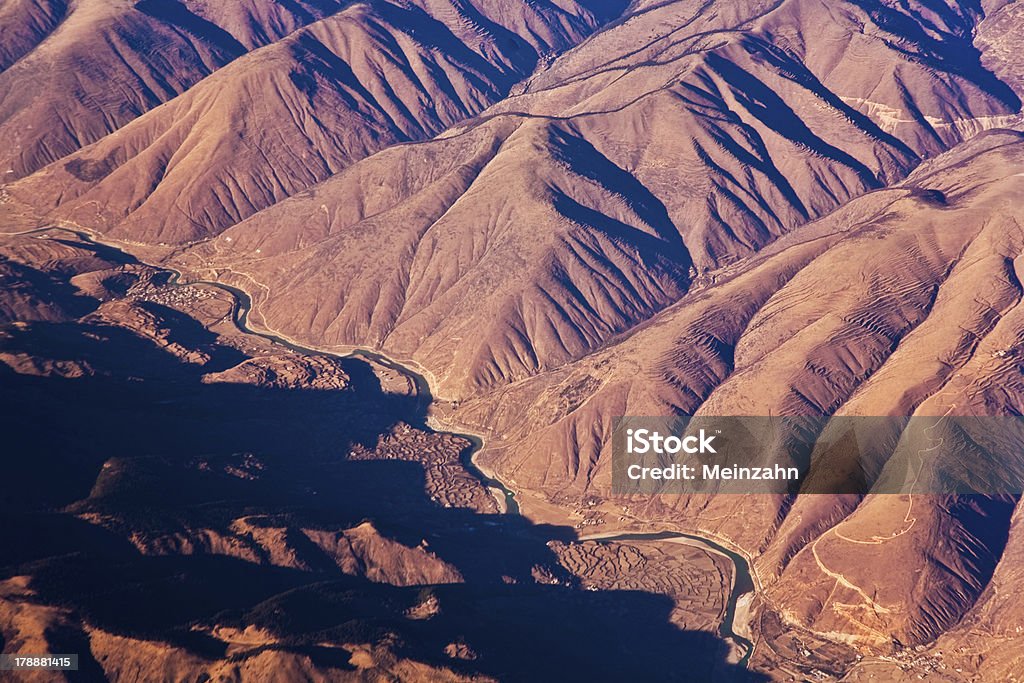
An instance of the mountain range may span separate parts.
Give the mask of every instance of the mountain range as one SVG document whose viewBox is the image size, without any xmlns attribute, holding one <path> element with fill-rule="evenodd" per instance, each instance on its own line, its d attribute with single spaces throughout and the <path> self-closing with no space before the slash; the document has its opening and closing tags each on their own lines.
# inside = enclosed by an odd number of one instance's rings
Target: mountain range
<svg viewBox="0 0 1024 683">
<path fill-rule="evenodd" d="M 54 462 L 69 472 L 51 499 L 4 486 L 5 517 L 67 537 L 106 587 L 105 561 L 136 577 L 158 562 L 229 558 L 251 570 L 230 601 L 143 625 L 76 596 L 72 562 L 46 543 L 1 560 L 5 586 L 0 628 L 5 644 L 58 630 L 90 645 L 97 674 L 119 681 L 135 666 L 157 678 L 250 677 L 281 666 L 292 676 L 545 679 L 566 650 L 579 676 L 614 675 L 600 653 L 609 646 L 584 628 L 589 614 L 635 649 L 705 651 L 709 674 L 746 680 L 914 680 L 1010 680 L 1019 673 L 1021 508 L 1015 495 L 618 495 L 612 488 L 612 432 L 620 415 L 881 416 L 1018 416 L 1023 412 L 1024 82 L 1020 76 L 1024 7 L 1018 0 L 426 0 L 66 1 L 12 0 L 0 12 L 0 198 L 2 359 L 9 407 L 26 481 L 42 482 Z M 740 604 L 728 598 L 741 570 L 721 552 L 654 538 L 618 538 L 637 532 L 695 533 L 744 558 L 755 587 Z M 33 431 L 50 407 L 82 415 L 59 422 L 63 435 L 125 431 L 82 450 L 62 435 Z M 566 632 L 502 642 L 500 619 L 528 628 L 553 617 L 573 624 Z M 307 604 L 306 590 L 350 616 L 342 629 Z M 335 482 L 344 504 L 307 503 L 318 480 Z M 129 640 L 161 651 L 161 668 L 148 670 L 130 654 Z M 193 432 L 153 448 L 139 425 Z M 152 505 L 174 481 L 210 510 L 193 514 L 189 495 Z M 376 481 L 397 460 L 407 487 Z M 413 499 L 407 507 L 370 502 L 371 492 Z M 522 517 L 514 516 L 498 484 L 512 491 Z M 686 677 L 673 668 L 646 672 L 651 677 Z M 561 584 L 566 591 L 555 608 L 547 591 Z M 949 431 L 946 444 L 967 447 L 964 435 Z M 189 602 L 206 591 L 182 581 Z"/>
</svg>

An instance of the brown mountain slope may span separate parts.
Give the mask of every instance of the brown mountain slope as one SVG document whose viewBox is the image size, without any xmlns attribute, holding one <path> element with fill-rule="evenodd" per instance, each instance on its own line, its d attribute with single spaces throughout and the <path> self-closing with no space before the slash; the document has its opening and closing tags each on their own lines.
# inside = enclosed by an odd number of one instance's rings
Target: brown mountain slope
<svg viewBox="0 0 1024 683">
<path fill-rule="evenodd" d="M 983 64 L 1002 80 L 1012 86 L 1018 94 L 1024 93 L 1024 81 L 1022 65 L 1024 58 L 1019 49 L 1019 27 L 1024 18 L 1024 9 L 1019 2 L 997 2 L 993 10 L 978 27 L 975 44 L 982 52 Z"/>
<path fill-rule="evenodd" d="M 676 414 L 805 415 L 870 415 L 1021 414 L 1020 345 L 1024 335 L 1018 265 L 1024 245 L 1019 206 L 1024 193 L 1024 134 L 1002 131 L 988 134 L 918 170 L 905 184 L 858 198 L 838 212 L 795 231 L 756 256 L 732 266 L 622 340 L 564 368 L 463 404 L 454 415 L 470 426 L 500 435 L 483 460 L 524 492 L 537 491 L 572 508 L 585 496 L 609 496 L 611 426 L 615 416 Z M 667 495 L 614 501 L 601 508 L 610 518 L 626 505 L 632 518 L 666 520 L 720 534 L 755 555 L 768 600 L 792 626 L 868 649 L 927 642 L 961 619 L 989 581 L 1005 543 L 1012 503 L 992 499 L 880 496 L 866 498 L 803 496 L 796 498 Z"/>
<path fill-rule="evenodd" d="M 560 50 L 578 41 L 607 17 L 572 3 L 567 9 L 512 0 L 498 4 L 442 0 L 420 3 L 359 3 L 244 57 L 177 98 L 91 146 L 20 183 L 13 193 L 40 207 L 60 206 L 57 212 L 70 220 L 137 241 L 183 243 L 205 238 L 270 205 L 340 171 L 349 164 L 389 144 L 428 137 L 484 108 L 535 67 L 540 54 Z M 593 3 L 604 12 L 616 3 Z"/>
<path fill-rule="evenodd" d="M 978 680 L 1012 680 L 1020 674 L 1022 657 L 1018 643 L 1024 626 L 1019 608 L 1022 582 L 1022 521 L 1024 509 L 1019 505 L 1013 516 L 1008 541 L 1001 561 L 990 583 L 975 606 L 960 623 L 917 656 L 932 664 L 936 680 L 963 680 L 964 674 L 972 675 Z M 916 677 L 916 672 L 908 675 L 897 662 L 868 658 L 852 670 L 847 677 L 848 681 L 882 680 L 908 680 Z"/>
<path fill-rule="evenodd" d="M 939 158 L 949 168 L 924 168 L 905 185 L 872 193 L 782 239 L 758 255 L 738 263 L 690 291 L 685 298 L 621 340 L 565 368 L 463 404 L 462 414 L 507 435 L 532 433 L 531 442 L 520 451 L 532 464 L 512 458 L 504 466 L 530 488 L 544 488 L 547 471 L 554 490 L 574 480 L 581 490 L 594 480 L 607 483 L 608 470 L 594 470 L 606 434 L 599 431 L 581 443 L 572 425 L 606 425 L 612 415 L 709 414 L 910 414 L 946 384 L 952 375 L 976 364 L 980 382 L 1014 359 L 991 359 L 991 352 L 1013 342 L 991 335 L 1021 294 L 1013 267 L 1018 234 L 1015 204 L 1020 194 L 1021 133 L 1001 131 L 976 139 L 969 148 Z M 535 405 L 535 409 L 521 418 L 502 405 Z M 567 402 L 562 396 L 571 387 L 582 388 L 577 401 Z M 941 393 L 935 399 L 945 409 L 954 398 Z M 962 403 L 960 407 L 981 409 L 986 403 Z M 554 424 L 553 431 L 536 430 L 542 424 Z M 1020 407 L 1009 403 L 1004 408 L 1013 414 Z M 972 392 L 974 402 L 986 396 Z"/>
<path fill-rule="evenodd" d="M 893 181 L 918 162 L 984 128 L 1008 121 L 1000 116 L 1018 111 L 1019 99 L 980 65 L 977 51 L 970 43 L 979 11 L 962 4 L 904 5 L 867 2 L 825 3 L 797 2 L 731 4 L 727 13 L 717 4 L 661 3 L 600 34 L 532 80 L 523 95 L 506 99 L 493 109 L 572 117 L 595 145 L 663 199 L 672 220 L 688 240 L 699 269 L 712 268 L 759 247 L 790 226 L 834 208 L 850 197 Z"/>
<path fill-rule="evenodd" d="M 554 126 L 498 119 L 455 138 L 389 150 L 353 167 L 317 190 L 261 213 L 189 255 L 181 263 L 201 265 L 254 294 L 254 322 L 290 335 L 314 334 L 321 344 L 374 343 L 402 352 L 424 351 L 418 359 L 429 367 L 448 368 L 459 383 L 488 383 L 538 370 L 545 363 L 568 360 L 677 298 L 684 290 L 690 265 L 684 248 L 657 200 L 570 130 Z M 281 221 L 305 227 L 299 231 L 280 231 Z M 315 306 L 293 307 L 286 301 L 317 301 Z M 498 313 L 484 322 L 477 316 Z"/>
<path fill-rule="evenodd" d="M 372 344 L 422 364 L 438 377 L 440 395 L 460 399 L 578 357 L 679 297 L 690 280 L 756 251 L 791 229 L 857 195 L 899 180 L 926 156 L 1005 119 L 1020 105 L 1013 93 L 979 65 L 969 31 L 977 15 L 948 8 L 937 17 L 852 2 L 834 17 L 818 2 L 791 0 L 768 7 L 752 5 L 735 18 L 675 2 L 640 9 L 561 58 L 529 83 L 525 93 L 504 100 L 480 118 L 424 145 L 399 147 L 365 161 L 312 192 L 252 217 L 180 261 L 188 267 L 210 267 L 255 296 L 259 322 L 285 335 L 322 344 Z M 592 68 L 595 59 L 615 55 L 636 32 L 654 31 L 660 59 L 633 50 L 621 67 Z M 56 212 L 87 224 L 101 195 L 87 194 Z M 409 170 L 427 166 L 451 173 L 445 182 L 409 181 Z M 828 41 L 805 41 L 819 23 L 830 32 Z M 147 237 L 151 229 L 121 227 L 114 234 Z M 18 197 L 32 190 L 32 181 L 11 189 Z"/>
<path fill-rule="evenodd" d="M 243 3 L 181 2 L 173 0 L 51 2 L 47 0 L 16 0 L 4 4 L 0 26 L 3 36 L 0 58 L 0 135 L 6 143 L 0 153 L 0 170 L 6 180 L 22 177 L 97 140 L 154 107 L 178 95 L 215 70 L 250 50 L 277 40 L 308 23 L 338 11 L 348 3 L 334 0 L 319 2 L 279 2 L 275 0 L 249 0 Z"/>
</svg>

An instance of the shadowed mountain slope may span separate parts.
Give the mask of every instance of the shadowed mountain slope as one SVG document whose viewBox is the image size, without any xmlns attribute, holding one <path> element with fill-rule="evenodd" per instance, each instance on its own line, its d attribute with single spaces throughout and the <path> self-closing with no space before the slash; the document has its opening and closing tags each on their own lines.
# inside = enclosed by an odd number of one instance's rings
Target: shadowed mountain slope
<svg viewBox="0 0 1024 683">
<path fill-rule="evenodd" d="M 531 523 L 517 515 L 502 515 L 485 485 L 462 465 L 467 439 L 426 429 L 415 381 L 371 360 L 300 353 L 238 330 L 232 321 L 236 302 L 217 287 L 171 284 L 167 274 L 67 233 L 56 230 L 0 239 L 0 265 L 24 268 L 0 271 L 0 424 L 6 437 L 3 463 L 9 475 L 0 481 L 0 637 L 9 653 L 75 650 L 81 669 L 67 680 L 311 680 L 494 681 L 543 679 L 561 666 L 587 678 L 765 681 L 730 661 L 730 647 L 715 633 L 729 581 L 722 561 L 700 549 L 664 543 L 578 543 L 568 528 Z M 685 656 L 686 671 L 666 670 L 662 662 Z M 50 279 L 43 282 L 29 272 L 45 263 Z M 622 651 L 652 654 L 646 662 L 620 656 Z"/>
<path fill-rule="evenodd" d="M 45 38 L 64 18 L 68 10 L 68 3 L 64 0 L 25 0 L 5 3 L 0 10 L 0 71 L 6 70 L 9 66 L 29 52 Z"/>
</svg>

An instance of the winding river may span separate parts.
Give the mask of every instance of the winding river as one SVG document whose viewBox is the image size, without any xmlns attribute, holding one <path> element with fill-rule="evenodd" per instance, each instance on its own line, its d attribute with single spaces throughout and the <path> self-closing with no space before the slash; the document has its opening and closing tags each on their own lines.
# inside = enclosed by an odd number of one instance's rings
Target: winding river
<svg viewBox="0 0 1024 683">
<path fill-rule="evenodd" d="M 733 572 L 731 591 L 726 601 L 722 622 L 719 627 L 719 633 L 722 637 L 735 643 L 743 652 L 738 664 L 745 667 L 748 663 L 754 648 L 753 642 L 735 631 L 738 603 L 745 597 L 754 593 L 755 585 L 748 561 L 740 554 L 705 536 L 672 531 L 661 532 L 631 532 L 597 535 L 581 539 L 602 542 L 632 541 L 683 540 L 698 546 L 709 552 L 723 556 L 732 562 Z"/>
<path fill-rule="evenodd" d="M 234 323 L 239 330 L 247 334 L 260 337 L 300 354 L 367 360 L 395 371 L 408 378 L 415 385 L 419 411 L 425 417 L 434 401 L 429 382 L 423 375 L 376 351 L 365 349 L 356 349 L 346 354 L 332 352 L 305 347 L 271 333 L 254 329 L 248 324 L 248 315 L 252 309 L 251 298 L 247 293 L 235 287 L 218 282 L 202 280 L 180 283 L 181 273 L 172 269 L 160 268 L 172 274 L 167 283 L 173 286 L 203 285 L 220 289 L 233 295 L 235 303 L 233 315 Z M 488 488 L 497 490 L 504 496 L 506 513 L 518 515 L 519 509 L 514 493 L 498 480 L 485 474 L 474 462 L 474 456 L 484 448 L 484 442 L 482 436 L 443 430 L 447 433 L 463 438 L 471 443 L 471 447 L 464 450 L 460 458 L 464 467 Z M 417 427 L 429 427 L 424 419 Z"/>
<path fill-rule="evenodd" d="M 424 421 L 434 400 L 429 382 L 423 375 L 376 351 L 368 349 L 355 349 L 348 353 L 336 353 L 302 346 L 272 333 L 251 328 L 248 321 L 252 306 L 251 297 L 243 290 L 219 282 L 202 280 L 182 282 L 183 274 L 172 268 L 144 263 L 117 246 L 97 240 L 90 233 L 64 228 L 50 227 L 19 233 L 25 235 L 60 231 L 68 233 L 96 248 L 98 255 L 110 255 L 120 262 L 138 263 L 168 274 L 167 285 L 179 287 L 201 285 L 222 290 L 233 297 L 234 306 L 232 316 L 235 326 L 243 333 L 260 337 L 300 354 L 341 358 L 352 358 L 371 361 L 401 374 L 414 383 L 419 404 L 418 410 L 424 417 L 423 423 L 415 426 L 429 427 Z M 597 535 L 580 539 L 601 542 L 632 541 L 684 541 L 726 558 L 733 564 L 732 588 L 727 599 L 719 634 L 739 647 L 743 653 L 738 663 L 742 666 L 747 666 L 755 644 L 735 631 L 739 601 L 755 592 L 754 579 L 746 558 L 709 537 L 691 533 L 664 531 L 660 532 L 631 532 Z M 484 449 L 484 441 L 480 435 L 443 431 L 465 439 L 472 444 L 460 456 L 463 466 L 488 488 L 504 496 L 506 514 L 518 515 L 520 511 L 514 492 L 496 477 L 485 474 L 475 462 L 475 457 Z"/>
</svg>

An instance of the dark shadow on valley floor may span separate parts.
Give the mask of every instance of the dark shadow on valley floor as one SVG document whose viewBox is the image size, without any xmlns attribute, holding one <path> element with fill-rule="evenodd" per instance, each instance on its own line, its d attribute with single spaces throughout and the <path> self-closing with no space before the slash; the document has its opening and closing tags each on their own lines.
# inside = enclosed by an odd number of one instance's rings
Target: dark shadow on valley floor
<svg viewBox="0 0 1024 683">
<path fill-rule="evenodd" d="M 0 576 L 28 575 L 40 602 L 70 608 L 75 618 L 111 632 L 173 643 L 210 660 L 226 656 L 226 643 L 211 635 L 212 625 L 258 626 L 276 636 L 275 648 L 304 653 L 321 667 L 348 670 L 350 652 L 322 644 L 390 642 L 397 654 L 467 674 L 482 674 L 512 681 L 569 680 L 763 680 L 726 662 L 727 645 L 711 633 L 682 631 L 668 621 L 673 604 L 666 596 L 634 591 L 587 591 L 561 567 L 547 542 L 574 538 L 572 529 L 534 525 L 519 517 L 443 507 L 428 497 L 422 465 L 400 460 L 347 460 L 347 453 L 359 444 L 372 447 L 399 423 L 422 423 L 421 401 L 384 393 L 365 363 L 352 359 L 343 361 L 353 386 L 341 391 L 293 390 L 201 381 L 202 374 L 243 358 L 186 322 L 176 326 L 179 343 L 206 348 L 208 364 L 184 364 L 141 337 L 104 323 L 35 323 L 23 329 L 5 329 L 4 350 L 57 360 L 84 360 L 102 374 L 90 377 L 50 378 L 14 373 L 0 364 L 0 427 L 4 433 L 3 477 L 0 481 Z M 411 548 L 422 546 L 456 569 L 466 583 L 397 587 L 343 574 L 333 559 L 302 534 L 302 529 L 345 530 L 369 520 L 381 535 Z M 274 566 L 267 555 L 248 560 L 214 554 L 143 555 L 129 539 L 153 539 L 209 529 L 228 539 L 241 533 L 231 525 L 242 517 L 269 528 L 293 530 L 287 542 L 303 569 Z M 88 680 L 102 676 L 80 627 L 60 627 L 47 638 L 83 655 L 81 678 Z M 428 619 L 411 619 L 408 610 L 434 599 L 441 609 Z M 537 569 L 558 585 L 537 584 Z M 231 655 L 243 659 L 266 648 Z M 466 658 L 448 656 L 454 645 Z"/>
</svg>

